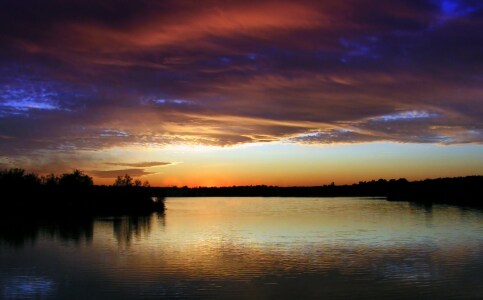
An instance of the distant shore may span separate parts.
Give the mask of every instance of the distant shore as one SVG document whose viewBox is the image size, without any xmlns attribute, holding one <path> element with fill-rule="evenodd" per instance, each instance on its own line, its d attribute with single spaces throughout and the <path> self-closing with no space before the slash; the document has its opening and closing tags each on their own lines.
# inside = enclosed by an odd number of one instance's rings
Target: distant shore
<svg viewBox="0 0 483 300">
<path fill-rule="evenodd" d="M 423 203 L 427 204 L 436 203 L 483 208 L 483 176 L 468 176 L 464 177 L 429 179 L 411 182 L 404 179 L 394 179 L 388 180 L 382 179 L 358 183 L 350 185 L 330 185 L 303 187 L 284 187 L 260 185 L 254 186 L 210 187 L 176 187 L 154 188 L 167 197 L 218 197 L 222 196 L 229 197 L 367 197 L 382 198 L 391 201 L 402 201 Z"/>
<path fill-rule="evenodd" d="M 406 179 L 376 180 L 347 185 L 328 185 L 305 187 L 282 187 L 261 185 L 251 186 L 216 187 L 150 187 L 148 183 L 142 184 L 138 180 L 134 181 L 127 175 L 118 177 L 112 186 L 97 186 L 93 184 L 92 178 L 80 171 L 76 170 L 72 173 L 57 177 L 53 175 L 46 177 L 40 177 L 34 174 L 27 174 L 21 169 L 0 170 L 0 188 L 2 195 L 0 202 L 0 210 L 2 215 L 23 213 L 34 214 L 68 214 L 80 216 L 87 215 L 142 214 L 153 212 L 161 212 L 165 210 L 164 197 L 367 197 L 380 198 L 392 201 L 403 201 L 427 204 L 438 203 L 479 208 L 483 208 L 483 176 L 476 176 L 430 179 L 410 182 Z"/>
</svg>

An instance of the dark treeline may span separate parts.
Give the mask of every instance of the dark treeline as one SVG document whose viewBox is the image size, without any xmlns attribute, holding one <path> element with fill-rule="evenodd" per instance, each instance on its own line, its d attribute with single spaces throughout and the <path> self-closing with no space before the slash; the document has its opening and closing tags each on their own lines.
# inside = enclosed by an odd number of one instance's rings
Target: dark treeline
<svg viewBox="0 0 483 300">
<path fill-rule="evenodd" d="M 410 182 L 405 179 L 377 180 L 360 182 L 352 185 L 329 185 L 306 187 L 282 187 L 261 185 L 253 186 L 211 187 L 150 187 L 148 182 L 135 181 L 128 175 L 118 177 L 112 186 L 94 186 L 91 177 L 78 170 L 59 176 L 51 175 L 42 177 L 31 173 L 26 173 L 21 169 L 0 170 L 0 188 L 1 192 L 0 211 L 8 213 L 12 211 L 18 212 L 69 213 L 75 215 L 96 214 L 100 215 L 113 214 L 131 214 L 146 213 L 164 210 L 164 197 L 216 197 L 220 196 L 233 197 L 357 197 L 380 197 L 392 201 L 405 201 L 425 203 L 443 203 L 464 206 L 483 207 L 483 176 L 469 176 L 465 177 L 430 179 Z"/>
<path fill-rule="evenodd" d="M 483 176 L 469 176 L 465 177 L 430 179 L 410 182 L 405 179 L 394 179 L 388 180 L 382 179 L 370 181 L 365 181 L 350 185 L 334 185 L 336 184 L 308 187 L 282 187 L 261 185 L 253 186 L 211 187 L 204 187 L 190 188 L 186 187 L 156 188 L 162 190 L 163 194 L 170 197 L 228 196 L 235 196 L 248 197 L 252 196 L 273 197 L 380 197 L 392 201 L 405 201 L 427 203 L 442 203 L 465 206 L 479 207 L 483 207 Z"/>
<path fill-rule="evenodd" d="M 95 186 L 91 177 L 78 170 L 58 176 L 52 175 L 42 177 L 32 173 L 26 173 L 21 169 L 0 170 L 0 212 L 4 214 L 19 213 L 40 214 L 44 215 L 49 214 L 55 215 L 60 213 L 74 216 L 126 214 L 146 213 L 164 210 L 164 199 L 157 190 L 151 189 L 148 185 L 133 180 L 130 176 L 118 177 L 112 186 Z"/>
</svg>

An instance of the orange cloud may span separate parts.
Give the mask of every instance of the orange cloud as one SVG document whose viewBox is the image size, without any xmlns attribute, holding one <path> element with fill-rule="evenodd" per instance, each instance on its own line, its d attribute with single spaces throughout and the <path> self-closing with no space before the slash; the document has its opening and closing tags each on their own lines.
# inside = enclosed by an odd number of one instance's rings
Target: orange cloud
<svg viewBox="0 0 483 300">
<path fill-rule="evenodd" d="M 211 39 L 218 38 L 231 38 L 241 36 L 262 39 L 272 39 L 272 36 L 297 30 L 313 28 L 328 24 L 328 19 L 322 12 L 304 4 L 293 3 L 265 2 L 252 3 L 248 5 L 227 2 L 210 5 L 205 5 L 201 8 L 186 10 L 181 7 L 174 14 L 150 13 L 122 28 L 117 28 L 96 22 L 72 22 L 65 24 L 59 24 L 52 34 L 57 40 L 57 47 L 49 50 L 57 52 L 57 48 L 73 50 L 73 54 L 83 52 L 96 52 L 102 54 L 111 53 L 128 53 L 134 51 L 148 51 L 154 49 L 167 50 L 174 48 L 192 48 L 195 44 L 197 48 L 218 49 L 224 48 L 228 45 L 218 45 Z M 94 63 L 95 61 L 118 65 L 130 65 L 124 59 L 93 58 Z M 173 59 L 169 57 L 167 63 L 172 63 Z"/>
</svg>

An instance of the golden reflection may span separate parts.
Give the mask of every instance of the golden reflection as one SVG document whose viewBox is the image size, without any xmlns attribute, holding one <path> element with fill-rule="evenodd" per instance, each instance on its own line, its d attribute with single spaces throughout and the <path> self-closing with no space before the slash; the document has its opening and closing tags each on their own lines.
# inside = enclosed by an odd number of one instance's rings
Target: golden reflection
<svg viewBox="0 0 483 300">
<path fill-rule="evenodd" d="M 454 229 L 454 223 L 459 217 L 452 208 L 439 208 L 428 222 L 427 211 L 404 203 L 391 203 L 383 200 L 323 199 L 312 198 L 302 199 L 260 198 L 172 198 L 167 200 L 168 211 L 162 219 L 152 218 L 141 231 L 127 219 L 120 225 L 113 225 L 118 246 L 106 243 L 104 237 L 113 234 L 105 228 L 96 232 L 95 244 L 99 247 L 109 247 L 114 253 L 121 245 L 127 255 L 117 258 L 124 268 L 108 275 L 128 279 L 139 275 L 150 281 L 160 277 L 189 278 L 193 280 L 233 280 L 248 281 L 272 274 L 279 274 L 283 277 L 300 276 L 307 273 L 328 274 L 332 272 L 351 278 L 366 273 L 386 280 L 409 281 L 419 282 L 431 279 L 439 274 L 433 267 L 435 263 L 448 263 L 452 265 L 464 265 L 476 257 L 465 257 L 469 246 L 478 249 L 478 241 L 467 243 L 475 232 L 464 228 Z M 136 241 L 135 247 L 126 243 L 134 237 Z M 135 233 L 129 237 L 126 233 L 130 227 Z M 439 240 L 438 235 L 444 235 L 450 240 Z M 440 251 L 441 243 L 445 246 L 444 251 Z M 466 246 L 462 249 L 461 240 Z"/>
<path fill-rule="evenodd" d="M 483 265 L 481 231 L 483 221 L 481 212 L 436 205 L 431 208 L 371 199 L 327 198 L 168 198 L 166 214 L 146 216 L 129 216 L 94 219 L 87 228 L 93 228 L 90 242 L 67 242 L 78 238 L 76 234 L 44 235 L 42 229 L 26 230 L 24 238 L 33 243 L 27 245 L 15 244 L 22 251 L 10 251 L 7 225 L 0 232 L 0 241 L 7 241 L 7 245 L 0 243 L 0 259 L 5 268 L 0 269 L 0 284 L 7 288 L 6 294 L 14 297 L 23 297 L 17 287 L 27 287 L 38 296 L 43 294 L 42 287 L 47 287 L 46 292 L 61 293 L 67 299 L 80 295 L 91 296 L 92 291 L 84 291 L 86 284 L 93 287 L 101 286 L 100 294 L 107 291 L 109 298 L 210 298 L 233 298 L 254 299 L 277 298 L 289 299 L 336 295 L 342 299 L 357 297 L 374 300 L 374 295 L 382 295 L 383 299 L 392 298 L 411 299 L 419 296 L 421 291 L 435 298 L 455 298 L 459 295 L 478 295 L 481 291 L 478 273 Z M 77 227 L 72 227 L 65 232 L 78 232 Z M 37 281 L 30 285 L 25 285 L 26 281 Z M 66 277 L 71 280 L 65 288 Z"/>
</svg>

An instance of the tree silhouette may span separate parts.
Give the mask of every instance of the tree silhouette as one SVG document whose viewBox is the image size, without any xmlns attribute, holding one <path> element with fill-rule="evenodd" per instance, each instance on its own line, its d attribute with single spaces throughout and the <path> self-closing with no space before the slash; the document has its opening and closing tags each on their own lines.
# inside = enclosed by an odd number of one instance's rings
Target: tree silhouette
<svg viewBox="0 0 483 300">
<path fill-rule="evenodd" d="M 134 185 L 133 180 L 133 179 L 130 175 L 126 174 L 123 176 L 118 176 L 115 181 L 113 185 L 114 186 L 120 187 L 124 187 L 133 186 Z"/>
<path fill-rule="evenodd" d="M 42 184 L 49 187 L 53 187 L 59 185 L 59 182 L 60 178 L 55 175 L 53 173 L 46 176 L 42 176 L 41 179 Z"/>
<path fill-rule="evenodd" d="M 16 214 L 43 215 L 51 217 L 67 212 L 72 215 L 82 216 L 99 215 L 145 213 L 164 210 L 164 192 L 160 189 L 147 188 L 148 182 L 143 183 L 139 180 L 134 181 L 129 175 L 119 176 L 113 186 L 94 186 L 92 178 L 76 168 L 72 173 L 66 173 L 60 176 L 52 174 L 40 177 L 33 173 L 26 173 L 23 169 L 13 168 L 0 171 L 0 217 L 12 213 Z M 154 201 L 155 197 L 162 200 Z M 127 186 L 131 188 L 118 188 Z"/>
<path fill-rule="evenodd" d="M 0 171 L 0 184 L 5 187 L 30 187 L 37 186 L 41 184 L 40 178 L 35 174 L 31 173 L 25 174 L 25 170 L 18 168 L 13 168 L 6 170 Z"/>
<path fill-rule="evenodd" d="M 66 173 L 61 176 L 59 180 L 59 185 L 63 187 L 70 188 L 83 188 L 93 186 L 93 179 L 82 171 L 76 169 L 71 173 Z"/>
</svg>

